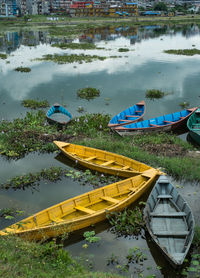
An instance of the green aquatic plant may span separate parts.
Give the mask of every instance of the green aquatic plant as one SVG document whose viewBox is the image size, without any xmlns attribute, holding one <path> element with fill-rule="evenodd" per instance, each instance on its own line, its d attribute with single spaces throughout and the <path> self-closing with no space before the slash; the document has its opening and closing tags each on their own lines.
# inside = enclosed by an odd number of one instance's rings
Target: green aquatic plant
<svg viewBox="0 0 200 278">
<path fill-rule="evenodd" d="M 89 43 L 57 43 L 50 45 L 53 47 L 57 47 L 63 49 L 96 49 L 96 48 L 95 44 Z"/>
<path fill-rule="evenodd" d="M 118 52 L 128 52 L 130 50 L 127 48 L 120 48 L 119 47 Z"/>
<path fill-rule="evenodd" d="M 91 243 L 95 243 L 99 241 L 100 241 L 101 238 L 96 236 L 95 235 L 95 231 L 88 231 L 84 232 L 83 236 L 87 242 Z"/>
<path fill-rule="evenodd" d="M 184 109 L 189 107 L 190 103 L 185 101 L 180 103 L 179 102 L 179 106 Z"/>
<path fill-rule="evenodd" d="M 180 49 L 176 50 L 176 49 L 165 50 L 164 52 L 168 54 L 182 55 L 191 56 L 196 55 L 200 55 L 200 50 L 195 48 L 191 49 Z"/>
<path fill-rule="evenodd" d="M 7 54 L 0 53 L 0 59 L 5 59 L 3 60 L 7 59 Z"/>
<path fill-rule="evenodd" d="M 21 104 L 25 107 L 33 109 L 41 108 L 45 108 L 49 106 L 49 104 L 47 100 L 40 101 L 31 99 L 26 99 L 22 101 Z"/>
<path fill-rule="evenodd" d="M 125 209 L 124 211 L 120 212 L 114 212 L 107 215 L 107 218 L 112 227 L 110 228 L 111 232 L 115 233 L 119 236 L 138 236 L 141 232 L 141 231 L 144 227 L 144 222 L 142 214 L 142 210 L 138 207 L 136 207 L 132 210 L 133 209 Z"/>
<path fill-rule="evenodd" d="M 38 58 L 35 60 L 44 61 L 51 61 L 60 64 L 72 63 L 76 62 L 80 63 L 84 62 L 89 63 L 95 60 L 100 60 L 102 61 L 106 59 L 108 57 L 94 55 L 76 54 L 65 54 L 61 55 L 57 54 L 50 54 L 46 55 L 42 55 L 44 56 L 42 58 Z"/>
<path fill-rule="evenodd" d="M 165 93 L 164 92 L 157 89 L 150 89 L 152 90 L 147 90 L 146 93 L 146 98 L 155 99 L 156 98 L 160 98 L 164 97 Z"/>
<path fill-rule="evenodd" d="M 95 98 L 96 97 L 100 96 L 100 90 L 95 88 L 89 87 L 85 88 L 83 88 L 78 90 L 77 92 L 77 96 L 80 98 L 90 100 Z"/>
<path fill-rule="evenodd" d="M 14 69 L 15 71 L 22 72 L 27 72 L 27 73 L 31 71 L 31 68 L 25 67 L 18 67 Z"/>
</svg>

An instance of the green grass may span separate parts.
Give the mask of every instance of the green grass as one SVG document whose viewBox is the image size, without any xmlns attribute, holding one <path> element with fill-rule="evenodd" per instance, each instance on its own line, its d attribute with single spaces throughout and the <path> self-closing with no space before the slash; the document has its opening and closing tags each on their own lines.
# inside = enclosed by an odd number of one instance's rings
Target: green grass
<svg viewBox="0 0 200 278">
<path fill-rule="evenodd" d="M 84 49 L 82 50 L 86 49 L 85 50 L 97 49 L 97 48 L 94 44 L 90 43 L 59 43 L 61 44 L 57 43 L 55 44 L 50 45 L 53 47 L 57 47 L 63 49 Z"/>
<path fill-rule="evenodd" d="M 154 99 L 155 98 L 160 98 L 164 97 L 165 93 L 163 91 L 156 89 L 150 89 L 152 90 L 147 90 L 146 94 L 146 98 Z"/>
<path fill-rule="evenodd" d="M 96 97 L 100 96 L 100 90 L 95 88 L 89 87 L 85 88 L 83 88 L 78 90 L 77 92 L 77 96 L 80 98 L 90 100 L 95 98 Z"/>
<path fill-rule="evenodd" d="M 0 59 L 5 59 L 3 60 L 7 59 L 7 54 L 0 53 Z"/>
<path fill-rule="evenodd" d="M 4 238 L 0 236 L 0 277 L 9 278 L 17 278 L 15 277 L 24 278 L 37 278 L 61 278 L 65 277 L 74 278 L 90 278 L 114 278 L 121 277 L 120 275 L 114 274 L 96 272 L 92 273 L 92 272 L 86 270 L 81 264 L 71 257 L 67 251 L 62 249 L 62 246 L 56 245 L 54 241 L 47 243 L 43 244 L 39 244 L 22 240 L 13 236 Z"/>
<path fill-rule="evenodd" d="M 195 180 L 200 181 L 200 168 L 199 159 L 187 156 L 187 151 L 196 149 L 190 144 L 183 141 L 178 137 L 174 135 L 166 133 L 156 134 L 148 134 L 141 136 L 127 137 L 123 138 L 114 133 L 111 133 L 107 125 L 110 119 L 110 115 L 94 114 L 87 114 L 73 119 L 61 133 L 56 126 L 47 124 L 45 113 L 42 111 L 36 111 L 34 112 L 28 112 L 24 118 L 15 120 L 11 122 L 5 121 L 0 122 L 0 154 L 4 155 L 11 158 L 19 158 L 33 151 L 46 152 L 51 152 L 57 150 L 56 146 L 51 142 L 54 140 L 68 141 L 73 139 L 73 143 L 81 144 L 117 153 L 129 157 L 147 164 L 153 167 L 161 167 L 167 173 L 178 179 L 184 179 L 190 181 Z M 172 147 L 172 154 L 175 147 L 178 151 L 175 156 L 169 157 L 168 150 Z M 153 146 L 156 151 L 152 153 L 150 151 Z M 166 153 L 160 151 L 165 146 Z M 149 149 L 145 148 L 149 145 Z"/>
<path fill-rule="evenodd" d="M 31 69 L 27 67 L 18 67 L 14 69 L 15 71 L 22 72 L 26 72 L 27 73 L 31 71 Z"/>
</svg>

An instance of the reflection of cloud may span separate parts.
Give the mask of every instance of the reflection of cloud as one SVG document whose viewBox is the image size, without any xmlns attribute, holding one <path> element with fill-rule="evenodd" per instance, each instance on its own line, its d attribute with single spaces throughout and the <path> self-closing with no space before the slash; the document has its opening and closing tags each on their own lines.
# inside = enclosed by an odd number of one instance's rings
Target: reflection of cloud
<svg viewBox="0 0 200 278">
<path fill-rule="evenodd" d="M 1 73 L 0 80 L 1 87 L 8 92 L 15 99 L 22 99 L 27 96 L 31 89 L 43 83 L 47 83 L 52 81 L 55 75 L 64 75 L 67 77 L 86 74 L 90 74 L 96 72 L 105 72 L 108 74 L 131 74 L 136 88 L 149 88 L 151 84 L 156 88 L 165 88 L 169 90 L 173 90 L 182 91 L 183 81 L 188 75 L 199 71 L 199 66 L 198 62 L 200 56 L 196 56 L 190 57 L 186 56 L 170 55 L 162 52 L 163 50 L 170 49 L 192 48 L 192 45 L 198 45 L 200 42 L 200 38 L 198 35 L 190 38 L 189 40 L 181 35 L 176 35 L 176 37 L 172 36 L 162 36 L 162 40 L 155 38 L 143 41 L 134 45 L 134 49 L 130 45 L 130 41 L 125 38 L 119 38 L 114 41 L 101 42 L 97 43 L 97 47 L 104 47 L 104 50 L 63 50 L 42 44 L 35 47 L 20 46 L 7 60 L 11 62 L 6 64 L 6 61 L 0 60 Z M 58 65 L 50 62 L 34 61 L 33 59 L 43 57 L 41 55 L 59 53 L 83 53 L 87 54 L 103 56 L 123 56 L 120 58 L 112 58 L 101 61 L 98 60 L 91 63 L 78 64 L 78 63 Z M 149 63 L 154 63 L 158 66 L 162 64 L 162 69 L 166 67 L 163 65 L 167 63 L 171 70 L 167 66 L 165 72 L 158 73 L 154 69 L 146 68 L 146 76 L 139 76 L 137 72 L 143 67 L 145 72 L 145 68 Z M 29 73 L 21 73 L 13 71 L 18 66 L 31 67 L 32 71 Z M 131 51 L 123 53 L 118 52 L 119 47 L 128 47 Z M 187 67 L 184 66 L 187 61 Z M 137 78 L 133 77 L 137 74 Z M 174 96 L 168 96 L 169 98 Z"/>
</svg>

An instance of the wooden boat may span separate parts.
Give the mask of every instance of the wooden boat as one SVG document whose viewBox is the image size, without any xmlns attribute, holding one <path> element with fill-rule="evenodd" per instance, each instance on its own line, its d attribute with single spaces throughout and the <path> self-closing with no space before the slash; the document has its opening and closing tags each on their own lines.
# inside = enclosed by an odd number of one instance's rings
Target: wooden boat
<svg viewBox="0 0 200 278">
<path fill-rule="evenodd" d="M 196 143 L 200 145 L 200 108 L 198 108 L 189 118 L 187 122 L 187 126 L 189 130 L 189 134 Z"/>
<path fill-rule="evenodd" d="M 140 134 L 146 132 L 154 132 L 154 131 L 158 132 L 165 131 L 165 132 L 170 131 L 176 131 L 182 128 L 186 127 L 187 121 L 190 116 L 196 111 L 197 107 L 193 108 L 187 109 L 181 111 L 161 116 L 147 120 L 142 121 L 123 126 L 113 128 L 118 134 L 122 136 L 127 135 L 131 135 Z"/>
<path fill-rule="evenodd" d="M 55 123 L 61 125 L 66 125 L 72 118 L 72 116 L 70 112 L 65 108 L 64 107 L 57 103 L 56 103 L 47 111 L 46 116 L 46 117 L 49 123 Z"/>
<path fill-rule="evenodd" d="M 147 201 L 144 211 L 144 217 L 147 229 L 151 236 L 153 240 L 157 245 L 174 268 L 180 266 L 183 262 L 189 250 L 191 243 L 193 239 L 194 231 L 194 220 L 192 212 L 186 201 L 182 197 L 177 191 L 173 185 L 169 182 L 166 176 L 160 176 L 155 185 Z"/>
<path fill-rule="evenodd" d="M 145 113 L 145 103 L 146 102 L 142 101 L 140 102 L 139 102 L 133 106 L 126 109 L 113 117 L 110 121 L 108 125 L 108 127 L 112 128 L 114 127 L 121 126 L 135 122 L 140 121 L 144 115 Z"/>
<path fill-rule="evenodd" d="M 108 213 L 122 210 L 139 198 L 151 185 L 157 178 L 160 174 L 159 170 L 151 169 L 144 172 L 140 175 L 111 184 L 86 193 L 64 201 L 58 204 L 48 208 L 20 221 L 0 231 L 0 236 L 5 236 L 9 234 L 14 234 L 29 240 L 39 240 L 57 236 L 87 227 L 98 222 L 105 220 Z"/>
<path fill-rule="evenodd" d="M 54 142 L 62 152 L 66 156 L 76 162 L 92 170 L 108 174 L 117 175 L 123 177 L 131 177 L 135 175 L 141 174 L 142 172 L 152 168 L 149 166 L 124 156 L 105 151 L 97 149 L 84 146 L 67 143 L 59 141 L 54 141 Z"/>
</svg>

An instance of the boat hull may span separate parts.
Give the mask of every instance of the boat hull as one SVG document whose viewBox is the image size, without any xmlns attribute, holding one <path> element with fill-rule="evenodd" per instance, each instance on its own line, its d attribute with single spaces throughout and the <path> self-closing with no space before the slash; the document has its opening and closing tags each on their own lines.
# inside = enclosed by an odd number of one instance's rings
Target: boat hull
<svg viewBox="0 0 200 278">
<path fill-rule="evenodd" d="M 72 144 L 64 142 L 58 141 L 54 141 L 54 142 L 62 152 L 66 156 L 77 163 L 81 164 L 83 166 L 92 170 L 108 174 L 124 177 L 131 177 L 142 173 L 142 172 L 153 168 L 145 164 L 132 159 L 128 158 L 124 156 L 105 151 L 97 149 L 79 145 Z"/>
<path fill-rule="evenodd" d="M 147 229 L 153 240 L 169 262 L 175 268 L 181 266 L 188 252 L 193 239 L 194 231 L 194 218 L 192 212 L 190 208 L 186 202 L 169 181 L 164 176 L 160 176 L 149 197 L 146 203 L 144 211 L 144 218 L 146 225 Z"/>
<path fill-rule="evenodd" d="M 199 145 L 200 145 L 200 108 L 198 108 L 189 118 L 187 122 L 187 126 L 189 130 L 189 133 L 193 140 Z"/>
<path fill-rule="evenodd" d="M 140 125 L 136 123 L 135 125 L 138 125 L 135 127 L 131 127 L 131 125 L 127 125 L 122 127 L 117 127 L 113 130 L 121 136 L 143 134 L 143 133 L 162 132 L 171 132 L 169 131 L 176 132 L 184 128 L 187 126 L 187 121 L 190 116 L 194 113 L 197 108 L 196 106 L 195 108 L 187 109 L 187 111 L 189 111 L 188 115 L 179 119 L 179 120 L 167 123 L 167 119 L 162 121 L 166 123 L 164 124 L 163 125 L 161 120 L 160 124 L 157 123 L 159 118 L 161 118 L 161 117 L 155 118 L 148 120 L 140 122 Z M 176 113 L 173 113 L 162 117 L 164 120 L 164 117 L 168 117 Z M 142 127 L 143 123 L 147 126 L 146 127 Z M 152 122 L 155 124 L 150 124 Z"/>
<path fill-rule="evenodd" d="M 97 223 L 106 219 L 106 215 L 115 211 L 121 211 L 139 198 L 156 180 L 160 173 L 158 170 L 152 169 L 147 171 L 146 171 L 141 175 L 124 180 L 89 192 L 67 200 L 38 213 L 10 226 L 4 230 L 0 231 L 0 235 L 5 236 L 8 234 L 14 234 L 28 240 L 39 240 L 54 237 L 72 232 L 89 226 L 93 224 Z"/>
<path fill-rule="evenodd" d="M 145 113 L 145 103 L 143 100 L 135 105 L 123 111 L 117 115 L 112 118 L 108 124 L 108 127 L 112 129 L 113 128 L 126 125 L 127 124 L 133 123 L 142 120 Z"/>
<path fill-rule="evenodd" d="M 61 126 L 63 126 L 67 124 L 71 121 L 72 117 L 71 113 L 65 108 L 59 104 L 55 103 L 47 112 L 46 115 L 47 121 L 51 124 L 57 124 Z"/>
</svg>

